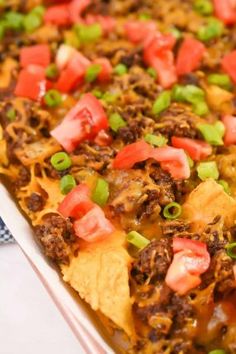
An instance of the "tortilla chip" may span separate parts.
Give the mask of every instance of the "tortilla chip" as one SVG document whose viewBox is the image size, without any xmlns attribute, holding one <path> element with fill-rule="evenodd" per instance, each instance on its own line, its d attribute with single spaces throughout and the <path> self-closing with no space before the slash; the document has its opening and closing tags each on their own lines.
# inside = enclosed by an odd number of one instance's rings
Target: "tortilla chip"
<svg viewBox="0 0 236 354">
<path fill-rule="evenodd" d="M 211 222 L 216 216 L 220 215 L 222 218 L 226 227 L 230 227 L 235 224 L 236 216 L 236 201 L 226 193 L 224 192 L 223 187 L 216 182 L 212 179 L 210 179 L 202 183 L 191 192 L 186 201 L 183 205 L 183 218 L 193 222 L 194 231 L 202 231 L 206 225 Z"/>
<path fill-rule="evenodd" d="M 80 250 L 78 256 L 72 259 L 69 266 L 62 265 L 63 279 L 67 282 L 79 293 L 80 297 L 90 304 L 93 310 L 98 310 L 114 322 L 114 324 L 125 331 L 128 336 L 132 337 L 134 333 L 134 329 L 131 308 L 132 308 L 130 295 L 128 267 L 131 259 L 127 252 L 122 246 L 125 238 L 125 234 L 121 232 L 116 232 L 102 242 L 90 244 L 83 242 L 80 246 Z"/>
</svg>

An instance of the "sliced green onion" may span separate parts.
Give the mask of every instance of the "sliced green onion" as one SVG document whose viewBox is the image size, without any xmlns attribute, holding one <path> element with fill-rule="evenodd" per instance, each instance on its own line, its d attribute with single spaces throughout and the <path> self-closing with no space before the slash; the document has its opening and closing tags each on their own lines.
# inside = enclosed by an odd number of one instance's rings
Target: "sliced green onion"
<svg viewBox="0 0 236 354">
<path fill-rule="evenodd" d="M 158 75 L 157 74 L 156 70 L 152 67 L 150 67 L 147 69 L 147 73 L 152 77 L 155 79 L 156 79 Z"/>
<path fill-rule="evenodd" d="M 206 42 L 215 38 L 219 38 L 223 33 L 224 29 L 224 27 L 223 23 L 219 20 L 215 18 L 211 18 L 210 20 L 209 18 L 207 25 L 200 27 L 197 34 L 198 37 L 201 41 Z"/>
<path fill-rule="evenodd" d="M 169 29 L 168 32 L 169 33 L 171 33 L 177 40 L 181 38 L 182 36 L 182 32 L 178 29 L 175 27 L 173 27 Z"/>
<path fill-rule="evenodd" d="M 46 77 L 50 79 L 53 79 L 57 77 L 59 73 L 56 64 L 53 63 L 51 64 L 48 66 L 47 65 L 46 72 Z"/>
<path fill-rule="evenodd" d="M 227 182 L 224 180 L 219 180 L 218 183 L 219 184 L 223 187 L 224 191 L 228 194 L 231 195 L 231 192 L 228 182 Z"/>
<path fill-rule="evenodd" d="M 223 132 L 224 126 L 220 132 L 221 126 L 218 124 L 213 124 L 215 125 L 204 123 L 203 124 L 199 124 L 198 123 L 197 128 L 201 133 L 205 141 L 212 145 L 219 146 L 223 145 L 224 143 L 222 138 L 224 134 L 224 130 Z"/>
<path fill-rule="evenodd" d="M 89 83 L 95 81 L 102 69 L 102 66 L 99 64 L 94 64 L 90 66 L 89 66 L 86 71 L 85 77 L 85 81 Z"/>
<path fill-rule="evenodd" d="M 194 167 L 194 162 L 188 154 L 186 153 L 187 158 L 188 162 L 190 168 Z"/>
<path fill-rule="evenodd" d="M 139 14 L 138 18 L 140 19 L 138 20 L 142 20 L 145 21 L 151 19 L 151 15 L 147 13 L 142 13 L 140 14 Z"/>
<path fill-rule="evenodd" d="M 71 166 L 72 162 L 68 154 L 64 152 L 60 152 L 56 153 L 52 156 L 50 161 L 52 165 L 56 170 L 61 171 L 68 169 Z"/>
<path fill-rule="evenodd" d="M 78 37 L 81 42 L 81 43 L 85 43 L 97 41 L 102 35 L 102 29 L 100 24 L 96 23 L 95 24 L 87 25 L 83 25 L 81 24 L 75 25 L 75 30 Z"/>
<path fill-rule="evenodd" d="M 179 85 L 175 85 L 173 89 L 172 90 L 172 99 L 178 102 L 186 102 L 194 104 L 196 104 L 205 100 L 205 92 L 200 88 L 194 85 L 189 85 L 183 86 Z"/>
<path fill-rule="evenodd" d="M 8 120 L 13 121 L 15 120 L 16 116 L 16 112 L 14 108 L 10 108 L 10 110 L 9 108 L 6 114 L 7 119 L 8 117 Z"/>
<path fill-rule="evenodd" d="M 48 90 L 44 97 L 44 100 L 47 106 L 50 107 L 56 107 L 61 104 L 62 100 L 62 96 L 61 96 L 60 92 L 54 89 Z"/>
<path fill-rule="evenodd" d="M 166 145 L 168 141 L 169 140 L 162 135 L 160 135 L 146 134 L 144 138 L 145 141 L 152 145 L 156 146 L 161 147 Z"/>
<path fill-rule="evenodd" d="M 94 89 L 92 92 L 93 95 L 97 98 L 102 98 L 103 94 L 102 91 L 101 91 L 98 89 Z"/>
<path fill-rule="evenodd" d="M 193 111 L 196 115 L 200 116 L 204 116 L 209 113 L 209 109 L 207 103 L 204 101 L 200 101 L 200 102 L 193 104 Z"/>
<path fill-rule="evenodd" d="M 1 21 L 0 24 L 0 39 L 4 39 L 3 38 L 5 34 L 6 28 L 6 22 L 5 21 Z"/>
<path fill-rule="evenodd" d="M 170 203 L 164 207 L 163 214 L 166 219 L 174 219 L 178 218 L 181 214 L 182 212 L 182 208 L 180 204 L 175 202 L 172 202 Z"/>
<path fill-rule="evenodd" d="M 22 29 L 23 27 L 24 16 L 17 12 L 11 11 L 5 14 L 6 26 L 6 27 L 17 31 Z"/>
<path fill-rule="evenodd" d="M 68 175 L 63 176 L 60 181 L 60 189 L 62 194 L 67 194 L 76 186 L 76 182 L 73 176 L 68 174 Z"/>
<path fill-rule="evenodd" d="M 229 257 L 233 258 L 231 259 L 236 259 L 236 242 L 232 243 L 229 244 L 225 246 L 226 250 L 226 251 Z"/>
<path fill-rule="evenodd" d="M 109 185 L 107 181 L 101 178 L 100 177 L 97 181 L 97 183 L 92 195 L 92 200 L 99 205 L 102 206 L 106 205 L 107 201 L 109 197 Z"/>
<path fill-rule="evenodd" d="M 227 354 L 225 350 L 219 349 L 217 349 L 215 350 L 211 351 L 207 354 Z"/>
<path fill-rule="evenodd" d="M 33 13 L 41 17 L 43 17 L 43 16 L 45 12 L 45 7 L 41 5 L 39 5 L 35 7 L 31 10 L 30 14 L 31 13 Z"/>
<path fill-rule="evenodd" d="M 158 115 L 159 114 L 165 110 L 170 106 L 171 100 L 171 92 L 169 91 L 163 91 L 158 97 L 155 101 L 152 108 L 152 112 L 154 115 Z"/>
<path fill-rule="evenodd" d="M 215 161 L 211 161 L 207 162 L 201 162 L 197 167 L 198 177 L 203 181 L 204 181 L 209 178 L 216 180 L 219 178 L 219 173 L 217 165 Z"/>
<path fill-rule="evenodd" d="M 195 0 L 194 4 L 194 8 L 199 14 L 204 15 L 211 15 L 213 12 L 213 6 L 211 2 L 212 1 L 206 0 Z"/>
<path fill-rule="evenodd" d="M 207 78 L 208 83 L 211 84 L 216 85 L 222 88 L 227 90 L 231 90 L 232 86 L 232 82 L 230 78 L 227 74 L 219 74 L 215 73 L 217 74 L 210 74 Z"/>
<path fill-rule="evenodd" d="M 42 18 L 36 13 L 30 12 L 30 13 L 26 15 L 23 21 L 23 25 L 26 31 L 30 33 L 34 31 L 41 26 L 42 22 Z"/>
<path fill-rule="evenodd" d="M 115 93 L 105 92 L 102 98 L 105 102 L 109 104 L 110 103 L 115 103 L 117 99 L 119 96 L 119 94 Z"/>
<path fill-rule="evenodd" d="M 127 73 L 128 71 L 128 69 L 126 65 L 121 63 L 119 64 L 117 64 L 114 68 L 114 73 L 120 76 L 121 76 Z"/>
<path fill-rule="evenodd" d="M 109 120 L 109 125 L 112 130 L 116 132 L 121 128 L 127 125 L 127 124 L 123 119 L 119 113 L 114 113 L 110 115 Z"/>
<path fill-rule="evenodd" d="M 225 133 L 225 127 L 222 121 L 217 121 L 214 125 L 215 129 L 217 130 L 220 135 L 221 136 L 223 137 Z"/>
<path fill-rule="evenodd" d="M 127 236 L 126 240 L 130 243 L 137 247 L 137 248 L 142 249 L 147 246 L 150 242 L 149 240 L 137 232 L 136 231 L 132 231 L 128 233 Z"/>
</svg>

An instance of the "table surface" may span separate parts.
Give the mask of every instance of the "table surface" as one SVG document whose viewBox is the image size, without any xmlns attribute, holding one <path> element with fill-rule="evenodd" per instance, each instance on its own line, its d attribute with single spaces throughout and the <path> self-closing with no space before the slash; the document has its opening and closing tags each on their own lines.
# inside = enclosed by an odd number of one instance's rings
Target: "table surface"
<svg viewBox="0 0 236 354">
<path fill-rule="evenodd" d="M 33 354 L 52 353 L 63 354 L 67 353 L 72 354 L 85 354 L 72 332 L 34 272 L 20 249 L 16 244 L 0 246 L 0 339 L 1 347 L 0 352 L 6 354 Z"/>
</svg>

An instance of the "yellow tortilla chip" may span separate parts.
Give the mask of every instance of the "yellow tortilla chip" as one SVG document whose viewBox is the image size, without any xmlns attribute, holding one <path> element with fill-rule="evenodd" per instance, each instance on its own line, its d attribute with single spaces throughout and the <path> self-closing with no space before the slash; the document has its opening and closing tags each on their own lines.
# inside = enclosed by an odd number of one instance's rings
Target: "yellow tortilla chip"
<svg viewBox="0 0 236 354">
<path fill-rule="evenodd" d="M 130 257 L 123 246 L 125 235 L 123 232 L 117 232 L 101 242 L 90 244 L 85 242 L 81 244 L 80 250 L 78 256 L 73 258 L 69 266 L 62 265 L 63 279 L 67 282 L 79 293 L 80 297 L 90 304 L 93 310 L 98 310 L 114 322 L 113 323 L 126 332 L 128 336 L 133 336 L 134 330 L 131 308 L 132 308 L 130 294 L 128 269 L 130 261 Z"/>
<path fill-rule="evenodd" d="M 202 231 L 206 224 L 210 223 L 217 215 L 221 216 L 224 222 L 226 227 L 230 227 L 234 225 L 236 218 L 236 201 L 226 193 L 224 192 L 223 187 L 216 182 L 212 179 L 210 179 L 202 183 L 191 192 L 183 206 L 183 218 L 184 218 L 193 222 L 194 228 L 197 231 Z"/>
</svg>

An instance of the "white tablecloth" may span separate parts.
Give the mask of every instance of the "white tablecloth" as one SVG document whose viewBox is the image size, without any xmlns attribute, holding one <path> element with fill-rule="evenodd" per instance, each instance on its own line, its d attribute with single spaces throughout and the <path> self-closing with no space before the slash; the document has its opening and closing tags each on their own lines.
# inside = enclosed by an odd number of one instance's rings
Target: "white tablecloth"
<svg viewBox="0 0 236 354">
<path fill-rule="evenodd" d="M 63 354 L 85 354 L 70 329 L 33 271 L 19 248 L 16 244 L 5 245 L 0 246 L 0 353 L 9 354 L 48 354 L 52 353 Z"/>
</svg>

